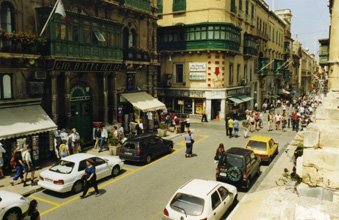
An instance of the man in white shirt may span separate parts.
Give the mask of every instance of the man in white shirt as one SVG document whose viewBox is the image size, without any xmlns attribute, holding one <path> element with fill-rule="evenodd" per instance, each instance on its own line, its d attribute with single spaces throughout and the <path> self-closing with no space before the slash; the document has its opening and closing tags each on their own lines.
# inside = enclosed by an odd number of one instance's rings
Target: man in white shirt
<svg viewBox="0 0 339 220">
<path fill-rule="evenodd" d="M 100 145 L 99 153 L 103 151 L 103 146 L 106 145 L 108 137 L 108 134 L 107 129 L 102 126 L 100 129 L 101 132 Z"/>
<path fill-rule="evenodd" d="M 28 146 L 26 150 L 22 153 L 22 157 L 24 166 L 24 186 L 27 186 L 26 182 L 27 182 L 28 173 L 31 172 L 31 186 L 36 185 L 36 183 L 34 181 L 35 168 L 32 161 L 31 155 L 32 147 L 30 146 Z"/>
<path fill-rule="evenodd" d="M 279 113 L 278 112 L 275 116 L 275 120 L 276 130 L 279 130 L 281 119 L 281 117 Z"/>
</svg>

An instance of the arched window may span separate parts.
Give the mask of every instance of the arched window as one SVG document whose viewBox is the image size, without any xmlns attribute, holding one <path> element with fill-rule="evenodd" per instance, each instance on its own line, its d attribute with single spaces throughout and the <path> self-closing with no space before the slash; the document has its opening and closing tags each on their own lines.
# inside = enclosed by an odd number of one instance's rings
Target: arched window
<svg viewBox="0 0 339 220">
<path fill-rule="evenodd" d="M 13 98 L 12 91 L 12 76 L 8 74 L 0 74 L 0 99 L 9 99 Z"/>
<path fill-rule="evenodd" d="M 0 6 L 0 17 L 1 29 L 2 29 L 8 32 L 12 32 L 15 31 L 14 11 L 14 9 L 12 5 L 8 2 L 3 2 Z"/>
</svg>

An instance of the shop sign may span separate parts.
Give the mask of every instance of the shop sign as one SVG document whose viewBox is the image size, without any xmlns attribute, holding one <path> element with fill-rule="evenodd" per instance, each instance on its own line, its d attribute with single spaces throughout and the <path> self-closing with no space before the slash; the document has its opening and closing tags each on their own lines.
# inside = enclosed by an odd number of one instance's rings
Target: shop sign
<svg viewBox="0 0 339 220">
<path fill-rule="evenodd" d="M 57 71 L 62 71 L 81 72 L 106 72 L 117 71 L 121 70 L 122 66 L 122 64 L 112 63 L 99 63 L 71 61 L 55 61 L 54 65 L 52 69 L 52 70 Z"/>
<path fill-rule="evenodd" d="M 207 67 L 206 63 L 189 63 L 189 71 L 192 72 L 206 72 L 207 68 Z"/>
<path fill-rule="evenodd" d="M 165 95 L 171 97 L 185 97 L 200 98 L 204 98 L 205 96 L 205 91 L 195 90 L 190 91 L 188 90 L 166 90 Z"/>
<path fill-rule="evenodd" d="M 178 105 L 184 105 L 184 100 L 178 100 Z"/>
<path fill-rule="evenodd" d="M 206 73 L 204 72 L 190 72 L 189 77 L 190 80 L 206 80 Z"/>
</svg>

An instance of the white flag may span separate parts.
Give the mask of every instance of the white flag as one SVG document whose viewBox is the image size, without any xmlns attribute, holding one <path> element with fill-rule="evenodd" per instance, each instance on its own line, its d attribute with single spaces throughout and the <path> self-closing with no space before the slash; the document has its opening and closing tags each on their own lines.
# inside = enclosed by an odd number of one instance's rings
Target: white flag
<svg viewBox="0 0 339 220">
<path fill-rule="evenodd" d="M 66 13 L 64 7 L 64 6 L 61 0 L 58 2 L 58 3 L 57 7 L 55 11 L 55 13 L 60 14 L 64 19 L 66 17 Z"/>
</svg>

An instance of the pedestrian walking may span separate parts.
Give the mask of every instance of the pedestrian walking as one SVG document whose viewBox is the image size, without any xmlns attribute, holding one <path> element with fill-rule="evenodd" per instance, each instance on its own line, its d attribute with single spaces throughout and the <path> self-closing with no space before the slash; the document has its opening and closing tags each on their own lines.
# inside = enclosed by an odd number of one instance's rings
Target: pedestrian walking
<svg viewBox="0 0 339 220">
<path fill-rule="evenodd" d="M 29 145 L 26 150 L 22 153 L 23 160 L 24 178 L 24 186 L 27 186 L 27 179 L 29 171 L 31 174 L 31 184 L 32 186 L 36 185 L 35 180 L 34 182 L 35 174 L 35 167 L 33 163 L 31 155 L 32 149 L 31 145 L 30 147 Z"/>
<path fill-rule="evenodd" d="M 124 136 L 124 129 L 122 125 L 120 124 L 118 124 L 118 139 L 120 142 L 124 142 L 123 141 L 125 137 Z"/>
<path fill-rule="evenodd" d="M 244 120 L 242 123 L 242 124 L 244 131 L 244 138 L 247 138 L 248 137 L 249 125 L 250 127 L 249 123 L 250 124 L 248 120 Z"/>
<path fill-rule="evenodd" d="M 240 123 L 237 119 L 236 117 L 234 120 L 234 126 L 233 131 L 234 129 L 234 135 L 235 137 L 239 137 L 239 133 L 238 135 Z"/>
<path fill-rule="evenodd" d="M 230 118 L 228 115 L 225 120 L 225 124 L 226 136 L 230 135 L 229 134 L 229 131 L 228 122 Z"/>
<path fill-rule="evenodd" d="M 223 143 L 220 143 L 216 151 L 216 153 L 214 159 L 217 163 L 221 158 L 225 151 Z"/>
<path fill-rule="evenodd" d="M 37 207 L 38 205 L 38 204 L 37 200 L 34 199 L 30 201 L 28 210 L 26 216 L 22 219 L 25 220 L 40 220 L 40 214 Z"/>
<path fill-rule="evenodd" d="M 202 117 L 201 122 L 208 122 L 207 117 L 207 112 L 205 108 L 204 108 L 202 112 Z"/>
<path fill-rule="evenodd" d="M 187 130 L 187 132 L 184 136 L 185 141 L 186 145 L 186 151 L 185 155 L 186 159 L 188 157 L 192 157 L 192 153 L 193 149 L 194 139 L 192 135 L 190 130 Z"/>
<path fill-rule="evenodd" d="M 249 121 L 249 131 L 252 132 L 252 128 L 255 128 L 255 119 L 253 114 L 254 113 L 250 114 Z"/>
<path fill-rule="evenodd" d="M 262 106 L 262 110 L 263 110 L 265 114 L 268 106 L 267 102 L 264 102 Z"/>
<path fill-rule="evenodd" d="M 234 121 L 232 117 L 228 120 L 228 128 L 229 132 L 228 130 L 229 136 L 231 138 L 234 136 L 232 134 L 234 126 Z"/>
<path fill-rule="evenodd" d="M 83 194 L 79 197 L 82 198 L 86 198 L 86 193 L 87 195 L 88 190 L 91 186 L 94 187 L 96 196 L 97 195 L 101 194 L 100 193 L 98 189 L 96 178 L 96 170 L 94 165 L 94 161 L 90 159 L 86 160 L 86 168 L 83 174 L 83 178 L 85 183 L 84 185 Z"/>
<path fill-rule="evenodd" d="M 6 151 L 3 147 L 2 143 L 0 141 L 0 176 L 1 174 L 0 178 L 4 178 L 3 165 L 4 165 L 3 154 L 7 152 Z"/>
<path fill-rule="evenodd" d="M 267 117 L 269 118 L 267 119 L 268 125 L 268 131 L 272 131 L 273 129 L 273 122 L 274 118 L 272 113 L 270 110 Z"/>
<path fill-rule="evenodd" d="M 279 113 L 276 113 L 275 118 L 275 124 L 276 130 L 279 130 L 281 121 L 281 117 Z"/>
<path fill-rule="evenodd" d="M 190 129 L 190 119 L 188 114 L 185 119 L 185 125 L 188 130 Z"/>
<path fill-rule="evenodd" d="M 23 161 L 21 151 L 19 147 L 17 147 L 15 151 L 12 159 L 11 160 L 11 164 L 12 162 L 13 160 L 13 164 L 12 165 L 15 167 L 16 171 L 16 172 L 11 182 L 9 183 L 13 186 L 15 185 L 15 181 L 16 181 L 20 178 L 22 183 L 23 181 L 25 185 L 23 174 Z"/>
<path fill-rule="evenodd" d="M 283 113 L 281 117 L 282 125 L 282 131 L 285 132 L 286 131 L 287 119 L 287 115 L 285 111 L 283 111 Z"/>
<path fill-rule="evenodd" d="M 99 151 L 99 153 L 103 151 L 103 147 L 106 146 L 107 141 L 108 137 L 108 133 L 106 128 L 103 127 L 103 124 L 100 128 L 101 137 L 100 138 L 100 147 L 98 153 Z"/>
<path fill-rule="evenodd" d="M 97 149 L 99 146 L 101 135 L 101 131 L 99 126 L 97 126 L 95 130 L 94 136 L 95 138 L 95 142 L 94 149 Z"/>
<path fill-rule="evenodd" d="M 69 141 L 72 149 L 72 153 L 75 154 L 79 152 L 79 148 L 80 136 L 78 132 L 77 132 L 75 128 L 73 128 L 68 138 Z"/>
</svg>

